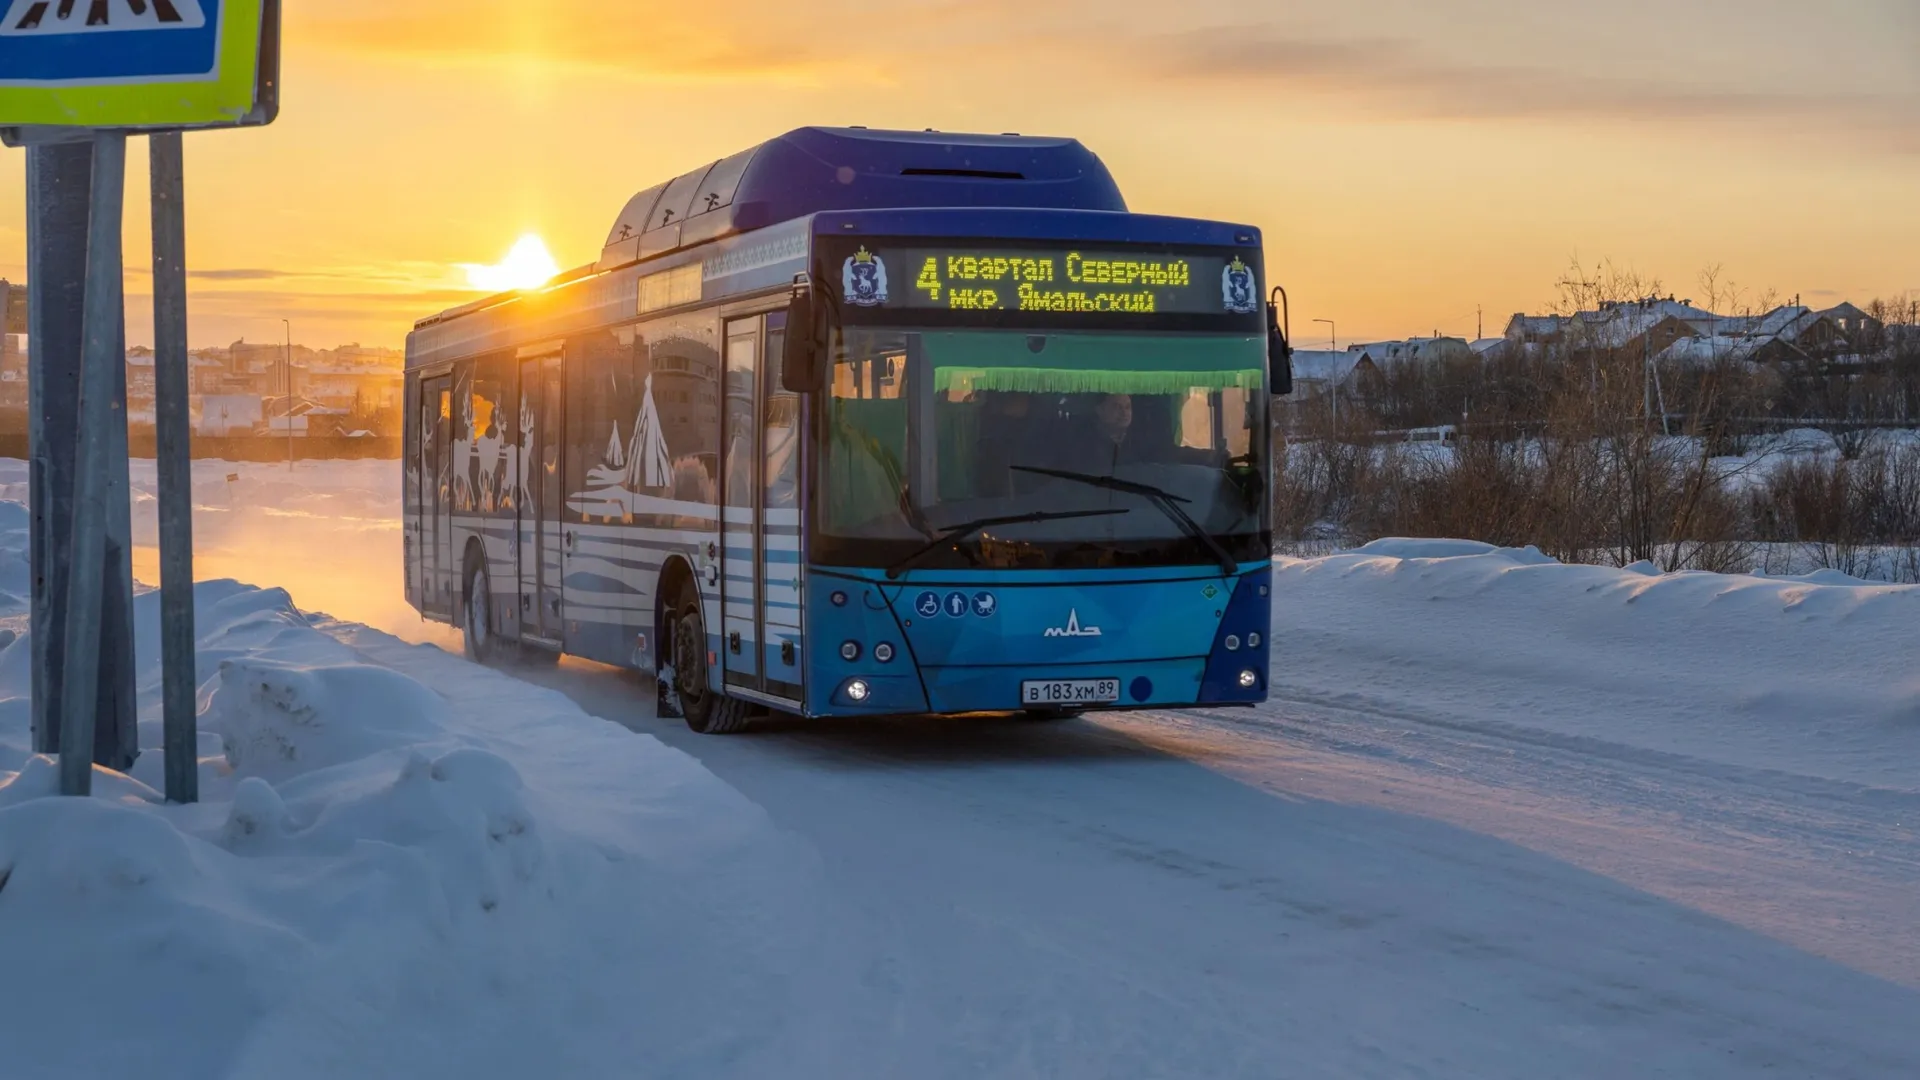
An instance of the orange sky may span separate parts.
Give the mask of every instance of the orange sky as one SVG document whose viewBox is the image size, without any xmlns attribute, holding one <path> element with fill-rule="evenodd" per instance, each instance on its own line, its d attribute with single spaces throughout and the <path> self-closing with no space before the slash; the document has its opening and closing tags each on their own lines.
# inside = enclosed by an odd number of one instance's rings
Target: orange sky
<svg viewBox="0 0 1920 1080">
<path fill-rule="evenodd" d="M 1625 263 L 1698 300 L 1698 271 L 1714 263 L 1752 296 L 1768 289 L 1816 303 L 1920 291 L 1920 13 L 1910 0 L 1613 0 L 1603 18 L 1578 0 L 1348 0 L 1338 4 L 1256 0 L 926 0 L 896 4 L 735 0 L 719 20 L 713 6 L 638 0 L 291 0 L 283 115 L 269 130 L 196 135 L 187 140 L 193 344 L 279 339 L 284 316 L 303 344 L 401 344 L 411 320 L 473 297 L 457 264 L 493 262 L 525 231 L 543 235 L 563 266 L 587 262 L 632 192 L 794 126 L 813 123 L 1076 135 L 1108 161 L 1135 210 L 1249 221 L 1267 230 L 1269 268 L 1291 291 L 1297 328 L 1333 317 L 1344 342 L 1433 332 L 1473 335 L 1479 305 L 1493 334 L 1515 310 L 1546 308 L 1571 257 Z M 24 277 L 23 153 L 6 150 L 0 178 L 0 276 Z M 133 153 L 129 264 L 146 263 L 144 147 Z M 148 341 L 145 277 L 132 276 L 130 340 Z"/>
</svg>

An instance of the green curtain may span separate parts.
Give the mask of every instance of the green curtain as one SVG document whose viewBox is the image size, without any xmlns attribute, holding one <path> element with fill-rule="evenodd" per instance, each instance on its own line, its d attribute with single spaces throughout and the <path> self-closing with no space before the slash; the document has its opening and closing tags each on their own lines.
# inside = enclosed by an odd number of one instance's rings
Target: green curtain
<svg viewBox="0 0 1920 1080">
<path fill-rule="evenodd" d="M 1028 346 L 1030 335 L 998 332 L 924 333 L 921 345 L 934 372 L 934 391 L 941 394 L 952 389 L 1052 393 L 1182 394 L 1194 389 L 1256 389 L 1263 382 L 1264 344 L 1259 338 L 1193 336 L 1113 335 L 1059 335 L 1047 337 L 1044 351 L 1035 354 Z"/>
</svg>

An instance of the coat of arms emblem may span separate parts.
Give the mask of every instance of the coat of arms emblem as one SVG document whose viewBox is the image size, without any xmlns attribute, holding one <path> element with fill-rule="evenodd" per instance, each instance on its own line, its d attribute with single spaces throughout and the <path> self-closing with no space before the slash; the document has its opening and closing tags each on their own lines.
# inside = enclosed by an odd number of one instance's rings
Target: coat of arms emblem
<svg viewBox="0 0 1920 1080">
<path fill-rule="evenodd" d="M 843 268 L 843 294 L 847 303 L 861 307 L 874 307 L 886 304 L 889 298 L 887 273 L 883 261 L 862 246 L 855 254 L 847 259 Z"/>
<path fill-rule="evenodd" d="M 1222 272 L 1223 303 L 1227 311 L 1237 314 L 1252 314 L 1258 310 L 1258 298 L 1252 269 L 1237 256 Z"/>
</svg>

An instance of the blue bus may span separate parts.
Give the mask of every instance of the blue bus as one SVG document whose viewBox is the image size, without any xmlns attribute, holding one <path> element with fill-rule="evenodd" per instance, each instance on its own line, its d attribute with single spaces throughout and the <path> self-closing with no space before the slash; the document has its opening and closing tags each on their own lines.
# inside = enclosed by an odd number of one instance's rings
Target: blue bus
<svg viewBox="0 0 1920 1080">
<path fill-rule="evenodd" d="M 1260 231 L 1246 225 L 1132 214 L 1104 163 L 1072 139 L 818 128 L 797 130 L 638 193 L 615 219 L 599 259 L 537 289 L 498 295 L 419 321 L 407 339 L 404 485 L 405 592 L 424 617 L 459 626 L 474 660 L 541 662 L 568 654 L 655 675 L 662 711 L 705 733 L 733 732 L 768 710 L 810 717 L 1001 713 L 1059 716 L 1083 710 L 1255 704 L 1267 697 L 1270 608 L 1270 396 L 1291 390 L 1283 291 L 1266 292 Z"/>
</svg>

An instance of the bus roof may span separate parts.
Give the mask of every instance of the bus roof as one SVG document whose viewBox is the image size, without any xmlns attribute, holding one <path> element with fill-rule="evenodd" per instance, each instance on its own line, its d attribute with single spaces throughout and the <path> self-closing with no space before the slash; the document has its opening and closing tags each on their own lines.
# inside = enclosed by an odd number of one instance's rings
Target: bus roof
<svg viewBox="0 0 1920 1080">
<path fill-rule="evenodd" d="M 1126 212 L 1127 206 L 1115 180 L 1099 157 L 1071 138 L 871 130 L 864 128 L 803 127 L 633 195 L 613 223 L 598 261 L 555 279 L 551 286 L 716 240 L 822 212 L 891 208 L 1021 208 Z M 518 294 L 510 292 L 480 299 L 419 321 L 416 327 L 441 322 L 501 303 Z"/>
<path fill-rule="evenodd" d="M 809 127 L 795 130 L 642 191 L 629 201 L 611 227 L 596 269 L 605 270 L 728 235 L 832 210 L 921 207 L 1022 207 L 1126 212 L 1126 203 L 1104 163 L 1075 139 Z"/>
</svg>

